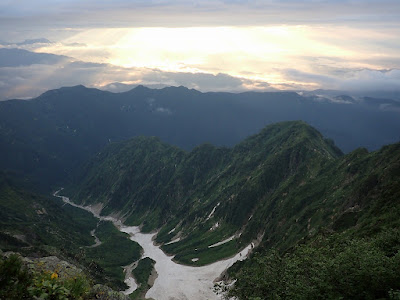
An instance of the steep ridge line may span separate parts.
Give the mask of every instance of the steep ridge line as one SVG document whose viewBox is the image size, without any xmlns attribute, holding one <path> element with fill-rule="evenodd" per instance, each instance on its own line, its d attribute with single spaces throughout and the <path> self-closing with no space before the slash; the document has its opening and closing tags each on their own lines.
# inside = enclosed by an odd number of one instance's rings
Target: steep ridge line
<svg viewBox="0 0 400 300">
<path fill-rule="evenodd" d="M 209 144 L 202 145 L 188 152 L 161 142 L 158 138 L 139 137 L 125 142 L 112 144 L 94 157 L 86 166 L 74 185 L 67 189 L 67 193 L 78 203 L 89 205 L 95 202 L 103 205 L 102 214 L 117 214 L 123 218 L 126 224 L 138 226 L 145 232 L 160 230 L 155 239 L 167 253 L 176 255 L 175 259 L 184 264 L 201 266 L 232 255 L 255 239 L 260 242 L 270 223 L 264 221 L 266 216 L 259 215 L 269 213 L 274 209 L 273 196 L 287 186 L 301 185 L 304 180 L 314 178 L 323 167 L 339 158 L 343 154 L 329 141 L 325 140 L 321 134 L 304 122 L 297 121 L 280 123 L 268 126 L 258 134 L 248 138 L 233 148 L 217 148 Z M 277 234 L 270 228 L 267 235 L 270 239 Z M 234 234 L 238 238 L 222 243 Z"/>
</svg>

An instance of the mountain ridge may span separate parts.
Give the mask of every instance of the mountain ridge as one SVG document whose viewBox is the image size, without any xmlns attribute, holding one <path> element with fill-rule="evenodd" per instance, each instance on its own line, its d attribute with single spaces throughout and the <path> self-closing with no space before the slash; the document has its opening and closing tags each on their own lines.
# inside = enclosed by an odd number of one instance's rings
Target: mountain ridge
<svg viewBox="0 0 400 300">
<path fill-rule="evenodd" d="M 64 190 L 74 201 L 88 205 L 102 202 L 103 215 L 118 215 L 126 225 L 140 225 L 143 231 L 158 231 L 154 241 L 177 262 L 193 266 L 202 266 L 232 256 L 251 244 L 253 249 L 248 260 L 235 264 L 222 277 L 239 280 L 230 290 L 230 295 L 246 299 L 280 296 L 292 298 L 296 295 L 314 299 L 317 294 L 353 297 L 360 295 L 376 295 L 390 298 L 392 291 L 400 290 L 395 272 L 399 267 L 400 189 L 400 143 L 388 145 L 373 153 L 362 147 L 346 155 L 318 131 L 303 121 L 290 121 L 269 125 L 231 148 L 202 144 L 188 151 L 166 143 L 159 138 L 142 136 L 119 142 L 112 142 L 88 161 L 71 186 Z M 86 233 L 73 237 L 68 250 L 74 253 L 73 246 L 81 239 L 86 246 L 93 239 L 88 234 L 94 220 L 85 220 L 80 213 L 59 215 L 52 224 L 50 213 L 61 209 L 35 195 L 22 192 L 10 193 L 7 181 L 0 175 L 0 204 L 2 208 L 1 249 L 35 247 L 56 252 L 60 241 L 71 240 L 70 232 L 82 226 Z M 122 255 L 109 257 L 115 242 L 128 242 L 126 237 L 118 236 L 112 225 L 102 223 L 96 227 L 96 233 L 105 244 L 85 250 L 86 256 L 94 259 L 102 274 L 90 268 L 82 257 L 79 263 L 99 281 L 107 280 L 115 286 L 121 287 L 121 263 L 126 264 Z M 66 217 L 78 220 L 68 228 L 57 227 Z M 22 222 L 36 223 L 32 228 L 45 228 L 33 235 Z M 140 248 L 133 245 L 135 254 L 133 259 L 140 259 Z M 42 245 L 38 236 L 53 247 L 47 248 Z M 360 280 L 357 272 L 363 272 L 365 279 Z M 318 274 L 317 280 L 305 274 Z M 29 182 L 19 179 L 28 188 Z M 21 242 L 21 233 L 27 237 Z M 33 205 L 34 210 L 24 211 Z M 117 264 L 110 267 L 109 261 Z"/>
<path fill-rule="evenodd" d="M 164 247 L 170 251 L 179 245 L 179 249 L 187 251 L 188 245 L 194 243 L 193 235 L 198 237 L 197 244 L 206 243 L 206 247 L 220 241 L 221 234 L 226 238 L 241 231 L 243 236 L 232 243 L 232 252 L 261 234 L 263 226 L 250 220 L 252 214 L 259 209 L 273 192 L 285 182 L 294 181 L 298 177 L 318 171 L 325 162 L 337 158 L 342 155 L 341 151 L 323 138 L 320 133 L 302 121 L 280 123 L 268 126 L 258 134 L 250 137 L 232 148 L 217 148 L 208 144 L 196 147 L 190 153 L 168 145 L 153 137 L 139 137 L 110 146 L 95 156 L 75 183 L 76 187 L 69 189 L 69 193 L 75 195 L 72 199 L 86 205 L 102 202 L 104 215 L 115 213 L 124 217 L 126 223 L 132 225 L 143 225 L 142 230 L 149 231 L 162 227 L 156 240 L 167 244 L 172 241 L 175 235 L 170 233 L 174 226 L 176 233 L 180 232 L 181 241 Z"/>
<path fill-rule="evenodd" d="M 49 91 L 34 99 L 27 101 L 10 100 L 0 102 L 0 146 L 4 154 L 0 159 L 0 168 L 7 171 L 12 171 L 29 176 L 32 180 L 42 177 L 48 191 L 51 186 L 62 185 L 75 173 L 79 165 L 110 142 L 124 140 L 138 135 L 157 136 L 164 141 L 189 150 L 206 141 L 217 146 L 232 146 L 269 124 L 289 120 L 304 120 L 318 129 L 326 136 L 333 139 L 346 153 L 360 145 L 372 149 L 398 140 L 398 132 L 400 128 L 398 113 L 391 111 L 383 111 L 377 106 L 358 104 L 347 105 L 325 102 L 316 102 L 292 92 L 248 93 L 235 94 L 225 93 L 205 93 L 181 87 L 159 89 L 137 88 L 125 93 L 111 93 L 81 86 L 77 86 Z M 356 124 L 352 122 L 355 118 L 360 121 Z"/>
<path fill-rule="evenodd" d="M 382 193 L 383 187 L 387 184 L 389 199 L 394 199 L 396 177 L 391 178 L 384 174 L 399 167 L 398 144 L 387 146 L 378 151 L 369 153 L 366 149 L 359 149 L 345 155 L 315 129 L 301 121 L 272 124 L 232 148 L 218 148 L 209 144 L 198 146 L 190 152 L 166 144 L 154 137 L 138 137 L 131 140 L 113 144 L 96 155 L 88 164 L 73 188 L 67 189 L 73 200 L 88 205 L 100 202 L 104 205 L 103 214 L 119 214 L 128 225 L 141 225 L 143 231 L 159 230 L 156 240 L 167 253 L 174 254 L 177 261 L 187 264 L 202 265 L 231 255 L 254 240 L 266 249 L 273 247 L 286 251 L 303 239 L 312 236 L 325 228 L 340 232 L 361 224 L 366 231 L 370 227 L 366 222 L 367 216 L 372 217 L 370 210 Z M 226 239 L 230 240 L 217 247 L 210 247 Z M 380 191 L 372 194 L 368 191 L 378 187 Z M 398 224 L 389 218 L 385 224 Z M 376 207 L 382 217 L 387 214 Z M 193 263 L 192 258 L 201 258 Z"/>
</svg>

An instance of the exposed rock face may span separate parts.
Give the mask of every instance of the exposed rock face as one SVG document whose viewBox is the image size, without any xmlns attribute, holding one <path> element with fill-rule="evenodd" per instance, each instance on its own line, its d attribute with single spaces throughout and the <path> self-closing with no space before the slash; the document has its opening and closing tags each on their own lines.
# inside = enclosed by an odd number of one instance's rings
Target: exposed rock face
<svg viewBox="0 0 400 300">
<path fill-rule="evenodd" d="M 117 292 L 106 286 L 98 284 L 98 285 L 93 286 L 93 287 L 90 293 L 90 299 L 103 300 L 129 300 L 129 297 L 124 295 L 120 292 Z"/>
</svg>

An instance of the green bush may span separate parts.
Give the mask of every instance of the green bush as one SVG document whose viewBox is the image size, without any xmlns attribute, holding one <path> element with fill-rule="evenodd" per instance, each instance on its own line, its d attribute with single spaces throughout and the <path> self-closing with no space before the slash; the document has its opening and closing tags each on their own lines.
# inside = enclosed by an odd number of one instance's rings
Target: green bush
<svg viewBox="0 0 400 300">
<path fill-rule="evenodd" d="M 33 277 L 26 267 L 24 267 L 22 262 L 18 255 L 13 254 L 8 258 L 2 258 L 0 262 L 0 299 L 26 299 L 30 298 L 29 296 L 28 287 L 33 283 Z"/>
<path fill-rule="evenodd" d="M 251 260 L 251 264 L 238 273 L 236 285 L 229 292 L 230 296 L 235 296 L 241 299 L 253 299 L 258 297 L 262 299 L 398 299 L 400 287 L 400 252 L 386 251 L 398 247 L 397 239 L 398 231 L 388 231 L 370 239 L 353 239 L 337 234 L 326 237 L 320 236 L 283 254 L 271 250 L 266 254 L 258 254 Z"/>
<path fill-rule="evenodd" d="M 53 300 L 84 299 L 90 290 L 90 286 L 86 277 L 80 275 L 71 277 L 67 276 L 60 278 L 58 274 L 58 270 L 51 271 L 47 270 L 32 271 L 27 269 L 18 255 L 13 254 L 8 258 L 3 258 L 0 263 L 0 299 L 30 299 Z"/>
</svg>

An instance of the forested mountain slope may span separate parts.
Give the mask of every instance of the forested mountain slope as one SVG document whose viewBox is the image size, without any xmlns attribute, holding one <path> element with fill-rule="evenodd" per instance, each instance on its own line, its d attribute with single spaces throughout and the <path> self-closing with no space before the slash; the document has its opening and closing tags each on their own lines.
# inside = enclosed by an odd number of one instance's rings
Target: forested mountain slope
<svg viewBox="0 0 400 300">
<path fill-rule="evenodd" d="M 141 225 L 144 231 L 159 230 L 156 240 L 165 251 L 175 255 L 174 259 L 185 264 L 202 265 L 231 255 L 251 242 L 257 246 L 251 258 L 229 269 L 229 277 L 239 279 L 230 293 L 240 299 L 288 298 L 315 299 L 322 295 L 326 298 L 395 298 L 399 291 L 400 243 L 400 144 L 393 144 L 371 153 L 361 148 L 345 155 L 317 131 L 303 122 L 284 122 L 269 126 L 232 148 L 217 148 L 208 144 L 197 147 L 190 152 L 162 143 L 159 139 L 142 137 L 111 145 L 99 153 L 86 165 L 75 187 L 68 189 L 74 200 L 86 204 L 103 203 L 103 214 L 116 213 L 127 223 Z"/>
<path fill-rule="evenodd" d="M 399 299 L 400 289 L 400 144 L 393 144 L 375 152 L 369 153 L 364 149 L 357 150 L 339 159 L 322 170 L 315 179 L 294 188 L 293 192 L 288 194 L 287 204 L 280 210 L 282 214 L 301 209 L 303 218 L 308 221 L 307 227 L 302 229 L 309 233 L 303 236 L 302 241 L 293 245 L 293 247 L 278 251 L 274 250 L 277 241 L 273 238 L 266 238 L 251 259 L 230 269 L 230 276 L 237 279 L 235 287 L 229 292 L 240 299 L 339 299 Z M 297 227 L 301 218 L 282 219 Z M 290 235 L 282 231 L 278 238 L 289 239 Z"/>
</svg>

